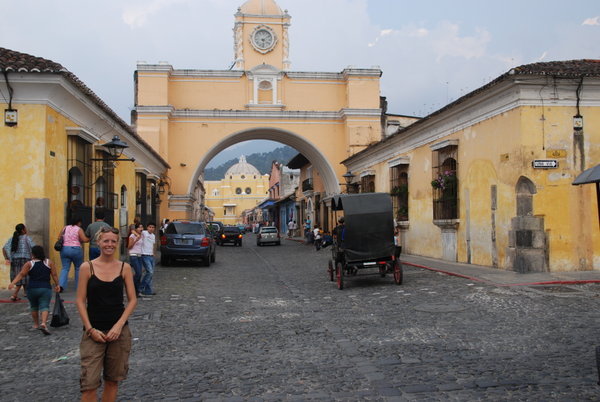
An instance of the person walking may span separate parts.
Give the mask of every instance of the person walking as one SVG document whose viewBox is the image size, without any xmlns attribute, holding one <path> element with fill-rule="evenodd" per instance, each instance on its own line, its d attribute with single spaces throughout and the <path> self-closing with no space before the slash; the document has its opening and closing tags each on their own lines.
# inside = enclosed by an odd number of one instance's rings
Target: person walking
<svg viewBox="0 0 600 402">
<path fill-rule="evenodd" d="M 52 295 L 52 289 L 50 281 L 50 276 L 54 280 L 56 293 L 60 291 L 58 277 L 54 263 L 46 258 L 43 247 L 39 246 L 33 246 L 31 252 L 33 256 L 32 260 L 25 263 L 19 273 L 8 286 L 9 289 L 14 288 L 21 279 L 28 276 L 29 278 L 28 289 L 28 297 L 31 315 L 33 320 L 33 328 L 41 330 L 44 335 L 50 335 L 46 324 L 48 319 L 49 311 L 49 307 Z"/>
<path fill-rule="evenodd" d="M 290 219 L 290 220 L 287 225 L 287 237 L 290 238 L 293 236 L 293 220 Z"/>
<path fill-rule="evenodd" d="M 128 241 L 129 256 L 130 262 L 134 272 L 134 276 L 133 278 L 136 295 L 139 296 L 141 291 L 141 283 L 143 263 L 142 258 L 142 237 L 143 225 L 140 223 L 138 223 L 133 230 L 130 235 Z"/>
<path fill-rule="evenodd" d="M 100 250 L 97 245 L 95 237 L 97 232 L 99 231 L 101 227 L 111 227 L 105 221 L 105 214 L 104 210 L 100 209 L 95 209 L 95 222 L 91 223 L 86 229 L 84 233 L 90 239 L 89 252 L 89 259 L 92 260 L 96 258 L 100 255 Z"/>
<path fill-rule="evenodd" d="M 321 248 L 321 232 L 317 225 L 314 226 L 313 233 L 314 243 L 316 251 L 319 251 Z"/>
<path fill-rule="evenodd" d="M 75 274 L 74 281 L 76 290 L 78 285 L 79 273 L 80 267 L 83 261 L 84 256 L 83 251 L 82 244 L 89 241 L 81 227 L 82 223 L 82 219 L 78 217 L 73 217 L 68 225 L 63 228 L 58 238 L 63 237 L 63 246 L 60 252 L 61 262 L 62 267 L 59 280 L 60 290 L 62 292 L 67 288 L 69 272 L 72 263 L 75 269 Z"/>
<path fill-rule="evenodd" d="M 142 254 L 142 261 L 144 272 L 141 280 L 140 291 L 142 295 L 155 295 L 152 282 L 153 278 L 154 267 L 155 259 L 154 255 L 155 245 L 155 230 L 156 226 L 153 222 L 147 224 L 147 229 L 142 232 L 142 246 L 141 250 Z"/>
<path fill-rule="evenodd" d="M 12 237 L 8 239 L 3 248 L 3 254 L 7 265 L 10 264 L 10 278 L 12 282 L 19 273 L 26 262 L 32 259 L 32 249 L 35 245 L 32 239 L 27 234 L 27 227 L 22 223 L 20 223 L 15 226 L 15 230 Z M 19 290 L 23 287 L 23 296 L 26 297 L 27 277 L 24 277 L 15 283 L 15 290 L 10 297 L 11 302 L 21 300 L 18 296 Z"/>
<path fill-rule="evenodd" d="M 105 380 L 102 401 L 115 401 L 117 397 L 119 381 L 125 380 L 128 372 L 128 364 L 132 341 L 131 332 L 128 325 L 128 319 L 136 307 L 137 303 L 132 271 L 130 265 L 117 259 L 116 253 L 119 245 L 119 230 L 111 227 L 102 227 L 99 232 L 97 241 L 101 254 L 97 259 L 82 263 L 81 268 L 80 281 L 77 292 L 76 303 L 83 326 L 83 332 L 80 344 L 81 367 L 80 388 L 82 401 L 97 401 L 97 390 L 101 384 L 101 376 Z M 127 296 L 127 305 L 124 304 L 124 290 Z"/>
</svg>

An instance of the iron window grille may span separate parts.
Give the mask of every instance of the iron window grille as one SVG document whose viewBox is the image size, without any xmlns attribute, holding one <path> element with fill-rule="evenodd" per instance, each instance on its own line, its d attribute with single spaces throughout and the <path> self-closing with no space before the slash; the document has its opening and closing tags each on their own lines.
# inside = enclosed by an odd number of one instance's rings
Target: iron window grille
<svg viewBox="0 0 600 402">
<path fill-rule="evenodd" d="M 433 193 L 433 220 L 459 219 L 459 202 L 458 191 L 459 187 L 458 174 L 458 165 L 457 161 L 458 149 L 457 145 L 451 145 L 434 151 L 433 158 L 435 165 L 432 169 L 432 180 L 431 184 Z"/>
</svg>

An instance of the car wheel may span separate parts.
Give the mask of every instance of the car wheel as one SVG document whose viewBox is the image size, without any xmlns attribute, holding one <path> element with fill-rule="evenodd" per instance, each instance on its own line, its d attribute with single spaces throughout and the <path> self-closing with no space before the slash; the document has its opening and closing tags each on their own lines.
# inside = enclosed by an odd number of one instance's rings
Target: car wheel
<svg viewBox="0 0 600 402">
<path fill-rule="evenodd" d="M 242 243 L 241 240 L 238 244 L 241 248 L 242 244 Z"/>
<path fill-rule="evenodd" d="M 210 267 L 211 263 L 211 259 L 210 255 L 207 255 L 203 260 L 203 266 L 208 267 Z"/>
<path fill-rule="evenodd" d="M 170 261 L 169 257 L 162 255 L 160 260 L 161 266 L 169 266 L 170 262 Z"/>
<path fill-rule="evenodd" d="M 216 248 L 211 255 L 210 260 L 213 264 L 216 260 Z"/>
<path fill-rule="evenodd" d="M 279 241 L 275 244 L 279 246 L 281 245 L 281 242 Z"/>
</svg>

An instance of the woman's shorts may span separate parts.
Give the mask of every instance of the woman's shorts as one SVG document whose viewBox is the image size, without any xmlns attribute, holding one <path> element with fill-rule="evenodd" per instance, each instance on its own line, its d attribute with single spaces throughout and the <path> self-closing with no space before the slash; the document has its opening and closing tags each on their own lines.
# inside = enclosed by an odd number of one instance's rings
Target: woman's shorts
<svg viewBox="0 0 600 402">
<path fill-rule="evenodd" d="M 50 303 L 52 296 L 52 289 L 48 288 L 29 288 L 27 292 L 27 297 L 29 301 L 30 311 L 48 311 Z"/>
<path fill-rule="evenodd" d="M 118 382 L 126 379 L 129 366 L 129 357 L 131 349 L 131 333 L 128 325 L 125 325 L 122 329 L 120 337 L 116 341 L 105 343 L 98 343 L 91 339 L 84 331 L 82 337 L 80 345 L 81 368 L 80 387 L 81 392 L 99 388 L 101 384 L 101 374 L 105 380 Z M 106 334 L 109 331 L 101 331 Z"/>
</svg>

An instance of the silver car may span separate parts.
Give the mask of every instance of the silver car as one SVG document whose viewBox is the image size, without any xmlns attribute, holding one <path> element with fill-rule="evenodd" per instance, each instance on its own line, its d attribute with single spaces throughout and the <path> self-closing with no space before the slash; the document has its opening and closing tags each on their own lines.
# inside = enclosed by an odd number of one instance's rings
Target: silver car
<svg viewBox="0 0 600 402">
<path fill-rule="evenodd" d="M 273 226 L 266 226 L 260 228 L 257 237 L 257 246 L 261 246 L 267 243 L 272 243 L 277 245 L 281 245 L 280 235 L 277 228 Z"/>
</svg>

